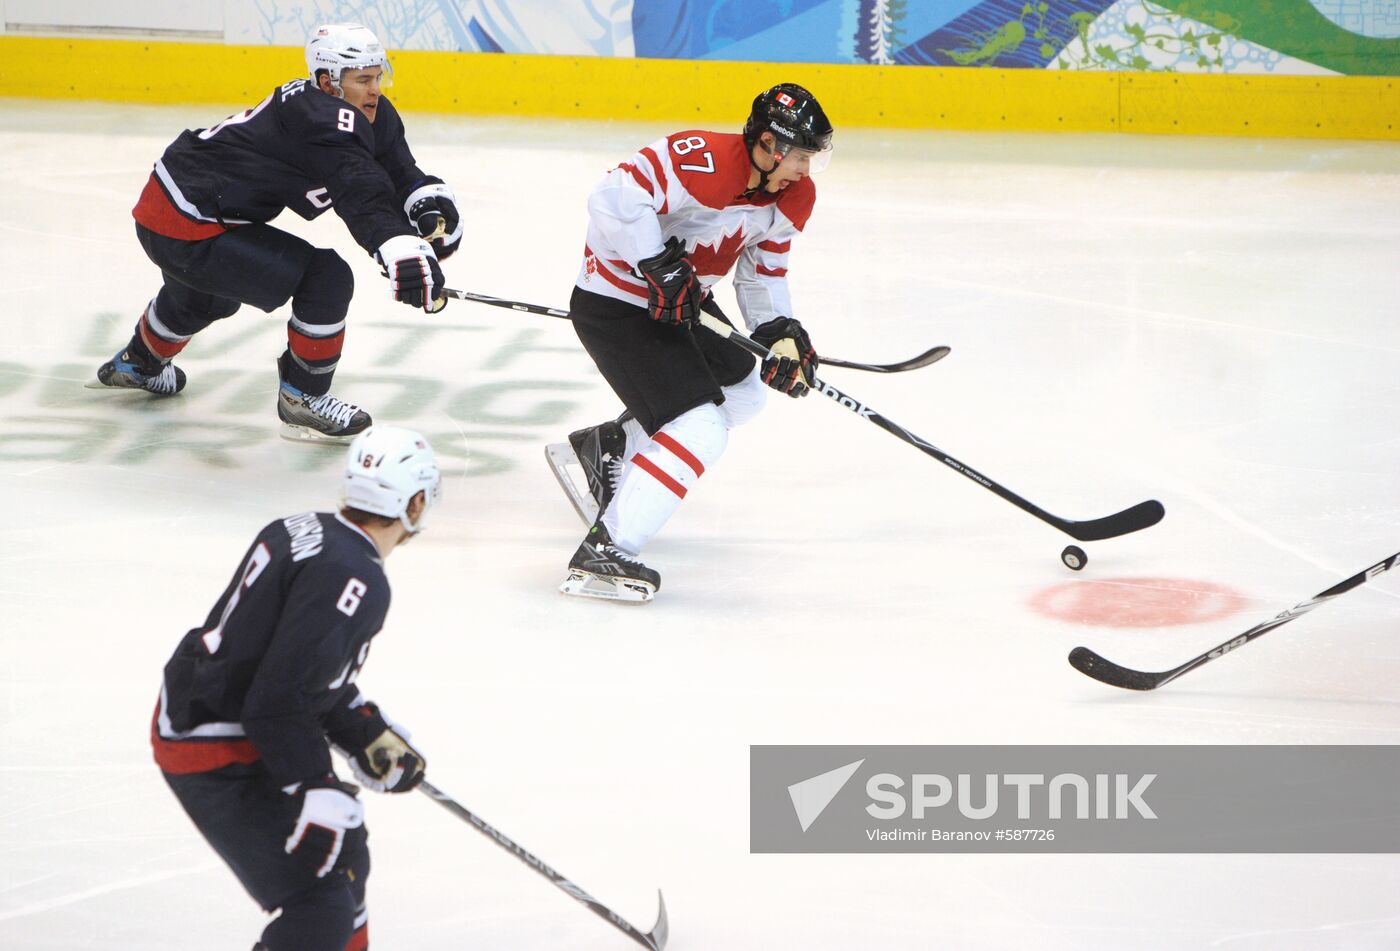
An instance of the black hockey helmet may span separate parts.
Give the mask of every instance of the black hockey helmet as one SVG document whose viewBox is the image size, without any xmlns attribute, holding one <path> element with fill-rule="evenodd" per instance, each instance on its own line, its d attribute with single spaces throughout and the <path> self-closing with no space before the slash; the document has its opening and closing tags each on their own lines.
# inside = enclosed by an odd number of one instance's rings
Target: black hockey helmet
<svg viewBox="0 0 1400 951">
<path fill-rule="evenodd" d="M 763 92 L 754 99 L 750 113 L 743 130 L 744 141 L 752 149 L 764 131 L 772 133 L 779 143 L 788 147 L 815 153 L 825 152 L 831 148 L 833 128 L 822 108 L 813 95 L 801 85 L 783 82 Z M 784 154 L 788 149 L 779 149 Z"/>
</svg>

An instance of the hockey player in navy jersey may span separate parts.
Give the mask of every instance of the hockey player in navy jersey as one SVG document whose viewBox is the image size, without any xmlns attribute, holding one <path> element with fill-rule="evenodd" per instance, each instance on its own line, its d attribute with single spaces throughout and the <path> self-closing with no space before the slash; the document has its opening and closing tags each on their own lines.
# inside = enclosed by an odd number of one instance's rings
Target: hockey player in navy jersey
<svg viewBox="0 0 1400 951">
<path fill-rule="evenodd" d="M 360 951 L 367 946 L 366 880 L 369 870 L 366 829 L 356 787 L 337 778 L 328 745 L 332 743 L 353 756 L 352 771 L 361 785 L 379 792 L 404 793 L 422 781 L 426 764 L 405 730 L 388 720 L 355 686 L 373 639 L 384 623 L 391 597 L 382 564 L 392 551 L 419 531 L 439 495 L 440 476 L 432 449 L 419 433 L 378 425 L 360 434 L 348 450 L 341 511 L 297 514 L 268 524 L 257 536 L 204 623 L 187 633 L 166 665 L 150 733 L 156 762 L 190 818 L 256 901 L 267 911 L 282 911 L 264 930 L 255 951 Z"/>
<path fill-rule="evenodd" d="M 259 104 L 208 129 L 186 131 L 164 151 L 133 211 L 137 235 L 147 255 L 163 271 L 164 285 L 146 307 L 128 344 L 97 371 L 100 384 L 172 396 L 184 387 L 187 375 L 172 362 L 194 335 L 248 303 L 269 313 L 291 300 L 287 347 L 277 362 L 281 383 L 276 406 L 287 438 L 345 442 L 372 423 L 368 412 L 329 393 L 342 346 L 354 276 L 342 257 L 267 224 L 286 208 L 309 220 L 333 208 L 358 244 L 381 262 L 395 300 L 432 313 L 446 305 L 439 261 L 456 251 L 463 234 L 462 217 L 451 189 L 418 167 L 406 141 L 403 122 L 382 89 L 392 77 L 384 49 L 372 32 L 356 23 L 318 27 L 305 48 L 308 76 L 281 85 Z"/>
<path fill-rule="evenodd" d="M 574 432 L 566 444 L 549 446 L 550 464 L 590 529 L 571 560 L 562 590 L 567 594 L 633 601 L 649 601 L 660 584 L 660 575 L 637 557 L 672 515 L 696 480 L 721 457 L 731 429 L 754 417 L 764 406 L 767 386 L 794 398 L 807 394 L 819 361 L 806 329 L 794 317 L 786 278 L 791 242 L 805 227 L 816 201 L 812 175 L 829 162 L 833 129 L 817 100 L 803 87 L 782 83 L 756 96 L 742 134 L 686 130 L 656 141 L 607 174 L 590 195 L 586 251 L 571 300 L 572 322 L 578 337 L 626 409 L 621 419 Z M 739 308 L 752 337 L 774 352 L 761 366 L 743 349 L 695 325 L 700 309 L 727 322 L 707 288 L 732 270 Z M 567 472 L 577 462 L 588 486 L 581 492 Z"/>
</svg>

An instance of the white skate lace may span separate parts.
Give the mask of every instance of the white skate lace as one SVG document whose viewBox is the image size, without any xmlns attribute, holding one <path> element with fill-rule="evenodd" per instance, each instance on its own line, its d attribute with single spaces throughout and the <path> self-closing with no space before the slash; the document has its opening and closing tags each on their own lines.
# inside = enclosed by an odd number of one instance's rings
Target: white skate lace
<svg viewBox="0 0 1400 951">
<path fill-rule="evenodd" d="M 159 394 L 174 394 L 177 390 L 177 383 L 175 367 L 170 363 L 166 363 L 158 374 L 148 377 L 145 383 L 145 387 L 148 391 Z"/>
<path fill-rule="evenodd" d="M 604 553 L 615 560 L 633 567 L 642 568 L 646 567 L 639 559 L 616 547 L 615 545 L 605 543 L 599 546 Z"/>
<path fill-rule="evenodd" d="M 625 452 L 615 453 L 607 462 L 607 476 L 611 493 L 615 495 L 619 487 L 623 471 L 625 467 Z"/>
<path fill-rule="evenodd" d="M 338 427 L 343 428 L 348 425 L 351 419 L 359 409 L 359 405 L 346 403 L 326 393 L 305 404 L 309 410 L 319 416 L 335 423 Z"/>
</svg>

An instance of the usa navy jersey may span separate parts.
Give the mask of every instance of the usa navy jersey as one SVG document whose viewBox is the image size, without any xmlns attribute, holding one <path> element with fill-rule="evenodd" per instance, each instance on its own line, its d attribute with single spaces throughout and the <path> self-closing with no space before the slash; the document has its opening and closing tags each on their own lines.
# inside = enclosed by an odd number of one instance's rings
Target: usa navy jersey
<svg viewBox="0 0 1400 951">
<path fill-rule="evenodd" d="M 188 631 L 166 666 L 152 733 L 156 762 L 168 772 L 199 772 L 238 762 L 262 762 L 280 787 L 311 779 L 332 771 L 327 737 L 349 748 L 363 747 L 385 727 L 376 707 L 366 702 L 355 685 L 375 634 L 381 629 L 390 603 L 390 591 L 375 544 L 366 533 L 337 513 L 304 513 L 269 523 L 259 534 L 203 625 Z"/>
<path fill-rule="evenodd" d="M 427 176 L 418 168 L 406 141 L 402 120 L 388 98 L 380 97 L 373 124 L 358 108 L 317 88 L 311 80 L 297 79 L 282 85 L 257 105 L 208 129 L 184 131 L 155 164 L 154 177 L 170 204 L 193 223 L 218 228 L 271 220 L 287 208 L 309 221 L 334 207 L 359 245 L 372 253 L 389 237 L 414 234 L 401 207 L 401 198 Z M 137 220 L 148 225 L 138 204 Z M 171 237 L 197 237 L 198 232 Z"/>
</svg>

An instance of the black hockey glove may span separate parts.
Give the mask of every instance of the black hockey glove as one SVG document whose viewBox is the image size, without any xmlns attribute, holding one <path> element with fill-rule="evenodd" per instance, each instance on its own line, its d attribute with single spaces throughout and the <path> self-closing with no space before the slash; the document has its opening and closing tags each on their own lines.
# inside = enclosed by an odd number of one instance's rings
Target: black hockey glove
<svg viewBox="0 0 1400 951">
<path fill-rule="evenodd" d="M 752 332 L 751 338 L 769 349 L 773 354 L 762 363 L 761 376 L 765 384 L 794 398 L 807 395 L 820 362 L 807 333 L 796 319 L 779 317 L 762 324 Z"/>
<path fill-rule="evenodd" d="M 409 743 L 410 734 L 400 726 L 392 725 L 381 733 L 363 749 L 353 752 L 352 771 L 357 780 L 365 787 L 379 793 L 399 793 L 411 791 L 423 780 L 427 762 L 422 754 Z"/>
<path fill-rule="evenodd" d="M 367 835 L 363 825 L 363 805 L 355 798 L 356 786 L 339 781 L 332 772 L 303 785 L 291 794 L 301 798 L 300 812 L 284 847 L 286 851 L 321 878 L 340 866 L 363 845 Z"/>
<path fill-rule="evenodd" d="M 439 260 L 445 260 L 458 249 L 464 232 L 464 223 L 460 214 L 455 197 L 451 190 L 442 180 L 429 175 L 416 185 L 408 194 L 403 202 L 404 210 L 410 224 L 414 226 L 418 234 L 431 242 Z"/>
<path fill-rule="evenodd" d="M 443 292 L 444 280 L 433 248 L 420 238 L 404 235 L 391 238 L 383 243 L 375 254 L 390 282 L 394 299 L 411 306 L 424 309 L 427 313 L 436 313 L 446 306 L 447 298 Z"/>
<path fill-rule="evenodd" d="M 637 269 L 648 284 L 648 313 L 652 320 L 677 326 L 694 323 L 698 320 L 702 289 L 681 241 L 673 236 L 667 240 L 663 252 L 638 262 Z"/>
</svg>

